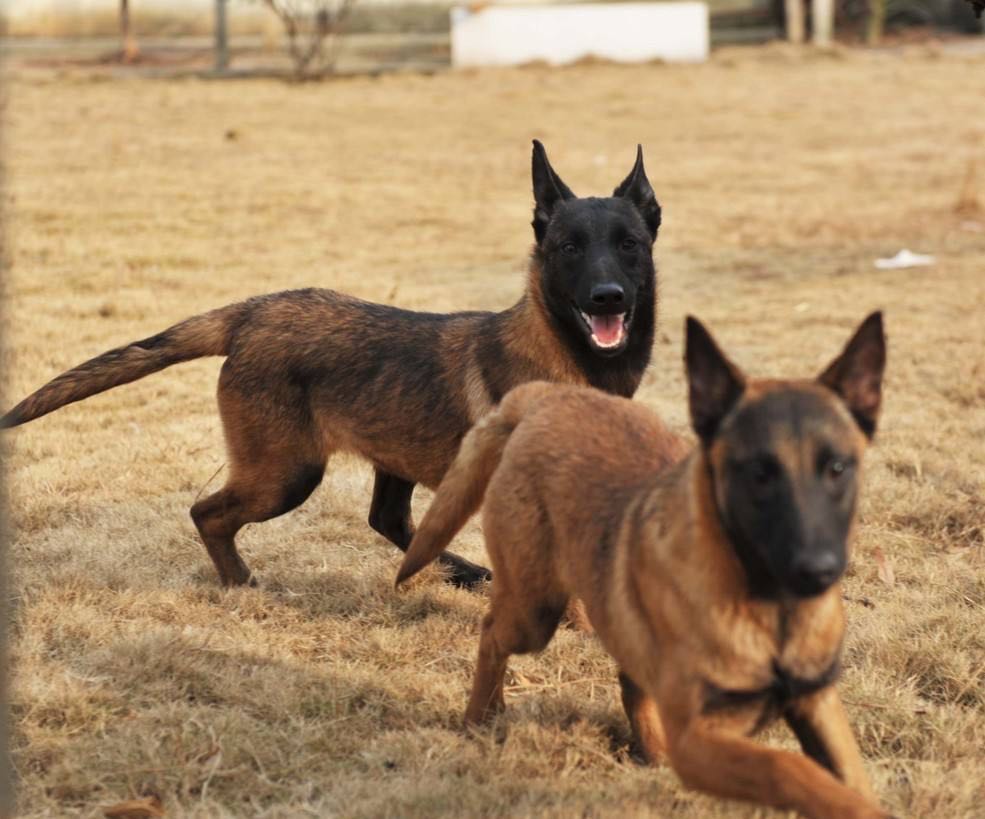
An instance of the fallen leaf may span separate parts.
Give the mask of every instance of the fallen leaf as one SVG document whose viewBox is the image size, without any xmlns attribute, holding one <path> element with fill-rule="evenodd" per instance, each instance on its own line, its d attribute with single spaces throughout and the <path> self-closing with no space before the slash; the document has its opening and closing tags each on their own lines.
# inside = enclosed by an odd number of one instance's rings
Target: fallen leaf
<svg viewBox="0 0 985 819">
<path fill-rule="evenodd" d="M 165 816 L 161 800 L 157 795 L 150 795 L 141 798 L 124 801 L 103 809 L 103 815 L 109 819 L 143 819 L 161 817 Z"/>
<path fill-rule="evenodd" d="M 889 561 L 880 547 L 875 547 L 874 554 L 877 565 L 877 576 L 883 583 L 889 587 L 895 586 L 895 574 L 892 565 Z"/>
</svg>

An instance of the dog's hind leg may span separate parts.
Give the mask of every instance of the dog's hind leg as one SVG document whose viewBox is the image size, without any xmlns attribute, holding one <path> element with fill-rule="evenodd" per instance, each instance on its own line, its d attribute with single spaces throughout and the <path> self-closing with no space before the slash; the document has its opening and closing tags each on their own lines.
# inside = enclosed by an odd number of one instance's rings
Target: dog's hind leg
<svg viewBox="0 0 985 819">
<path fill-rule="evenodd" d="M 376 467 L 374 486 L 369 517 L 369 526 L 403 551 L 407 550 L 415 531 L 411 513 L 411 498 L 416 485 Z M 462 587 L 469 587 L 491 579 L 490 570 L 450 553 L 443 553 L 438 560 L 449 569 L 448 581 Z"/>
<path fill-rule="evenodd" d="M 517 503 L 517 498 L 537 497 L 535 487 L 525 481 L 523 472 L 494 475 L 485 497 L 483 524 L 487 547 L 494 569 L 490 610 L 483 622 L 477 664 L 465 720 L 467 725 L 480 724 L 504 708 L 503 681 L 509 655 L 541 651 L 551 640 L 568 605 L 569 595 L 557 574 L 551 533 L 538 506 Z"/>
<path fill-rule="evenodd" d="M 489 612 L 483 621 L 477 663 L 470 697 L 465 716 L 465 725 L 479 725 L 487 721 L 505 708 L 503 692 L 503 682 L 509 656 L 512 652 L 497 639 L 496 631 L 503 628 L 497 629 L 497 622 L 494 612 Z"/>
<path fill-rule="evenodd" d="M 635 744 L 649 764 L 657 764 L 666 756 L 666 737 L 655 701 L 644 693 L 642 689 L 624 673 L 620 672 L 619 677 L 623 704 L 631 725 Z"/>
<path fill-rule="evenodd" d="M 466 725 L 476 725 L 487 721 L 504 708 L 503 685 L 509 655 L 540 651 L 548 644 L 556 629 L 567 604 L 567 600 L 545 601 L 532 601 L 520 595 L 509 595 L 495 592 L 496 580 L 494 584 L 492 608 L 483 621 L 477 665 L 471 694 L 465 717 Z"/>
<path fill-rule="evenodd" d="M 229 477 L 224 488 L 191 506 L 191 515 L 224 586 L 255 584 L 250 571 L 236 549 L 235 536 L 245 524 L 264 521 L 288 512 L 303 503 L 321 482 L 327 460 L 324 445 L 301 418 L 293 419 L 281 414 L 272 417 L 261 411 L 254 399 L 250 401 L 223 391 L 220 385 L 219 400 L 230 464 Z"/>
<path fill-rule="evenodd" d="M 191 515 L 213 562 L 223 585 L 231 586 L 256 583 L 235 545 L 235 535 L 246 524 L 268 520 L 296 508 L 313 492 L 320 482 L 324 471 L 324 465 L 311 463 L 306 465 L 293 465 L 290 474 L 266 472 L 266 464 L 254 464 L 250 470 L 240 470 L 223 489 L 195 504 L 191 509 Z"/>
<path fill-rule="evenodd" d="M 568 605 L 568 597 L 557 584 L 548 562 L 550 552 L 540 541 L 545 540 L 523 515 L 505 518 L 503 505 L 494 497 L 486 509 L 484 520 L 488 547 L 496 572 L 492 587 L 490 610 L 483 622 L 473 686 L 465 717 L 465 724 L 473 725 L 485 722 L 504 708 L 503 681 L 509 655 L 540 651 L 550 642 Z"/>
<path fill-rule="evenodd" d="M 234 487 L 226 487 L 191 506 L 190 513 L 217 571 L 221 583 L 225 586 L 231 586 L 248 584 L 256 585 L 255 579 L 237 551 L 235 544 L 235 534 L 242 525 L 239 520 L 243 505 Z"/>
</svg>

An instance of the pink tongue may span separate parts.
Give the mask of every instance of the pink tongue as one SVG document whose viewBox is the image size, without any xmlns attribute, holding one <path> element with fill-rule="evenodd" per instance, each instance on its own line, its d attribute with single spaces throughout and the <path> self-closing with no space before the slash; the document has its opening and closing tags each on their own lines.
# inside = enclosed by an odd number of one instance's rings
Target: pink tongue
<svg viewBox="0 0 985 819">
<path fill-rule="evenodd" d="M 621 315 L 598 316 L 590 316 L 591 326 L 592 332 L 598 342 L 604 345 L 610 345 L 615 343 L 620 340 L 623 330 L 623 316 Z"/>
</svg>

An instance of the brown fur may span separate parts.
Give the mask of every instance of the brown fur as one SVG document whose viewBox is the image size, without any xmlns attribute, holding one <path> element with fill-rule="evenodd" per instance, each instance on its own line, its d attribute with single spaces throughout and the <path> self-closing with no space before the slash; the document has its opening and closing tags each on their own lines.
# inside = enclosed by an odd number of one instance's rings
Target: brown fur
<svg viewBox="0 0 985 819">
<path fill-rule="evenodd" d="M 541 143 L 535 141 L 532 159 L 535 243 L 526 292 L 516 305 L 500 313 L 423 314 L 370 303 L 329 290 L 297 290 L 259 297 L 188 319 L 152 337 L 111 350 L 55 378 L 0 419 L 0 427 L 18 426 L 64 406 L 186 360 L 209 355 L 227 356 L 219 378 L 218 402 L 227 444 L 230 471 L 224 488 L 194 505 L 190 512 L 224 585 L 251 583 L 251 573 L 236 550 L 235 535 L 245 524 L 271 519 L 300 505 L 320 483 L 329 458 L 338 451 L 359 454 L 376 468 L 369 524 L 402 550 L 414 534 L 409 503 L 416 484 L 437 487 L 469 427 L 516 385 L 535 379 L 589 385 L 630 397 L 639 385 L 651 354 L 656 313 L 656 281 L 651 249 L 660 224 L 660 209 L 646 176 L 639 147 L 634 168 L 610 198 L 577 198 L 556 174 Z M 619 317 L 624 330 L 619 347 L 597 348 L 590 317 Z M 453 555 L 442 555 L 454 582 L 467 586 L 490 577 L 487 570 Z"/>
<path fill-rule="evenodd" d="M 588 383 L 543 318 L 535 300 L 527 297 L 505 313 L 428 316 L 376 305 L 327 290 L 300 290 L 260 297 L 189 319 L 152 338 L 120 347 L 61 375 L 13 408 L 3 420 L 4 427 L 22 424 L 75 401 L 137 379 L 176 363 L 207 355 L 228 355 L 219 377 L 218 400 L 229 458 L 227 486 L 193 506 L 191 513 L 224 585 L 248 583 L 251 573 L 235 549 L 235 534 L 245 523 L 266 520 L 299 505 L 320 482 L 327 460 L 336 452 L 355 452 L 370 461 L 378 471 L 372 525 L 385 536 L 409 544 L 412 528 L 401 507 L 387 517 L 394 504 L 388 499 L 406 485 L 407 506 L 413 481 L 436 487 L 468 427 L 499 399 L 478 359 L 492 349 L 501 357 L 495 377 L 511 386 L 533 379 Z M 452 570 L 472 565 L 453 556 Z"/>
<path fill-rule="evenodd" d="M 797 810 L 811 817 L 885 817 L 873 800 L 860 755 L 834 686 L 845 620 L 838 581 L 816 596 L 756 596 L 723 522 L 715 492 L 714 463 L 732 456 L 736 435 L 729 421 L 770 396 L 793 394 L 822 402 L 821 421 L 830 421 L 844 446 L 860 459 L 868 438 L 850 414 L 845 381 L 749 382 L 730 363 L 741 387 L 731 399 L 691 367 L 692 416 L 700 427 L 702 401 L 710 395 L 729 407 L 713 433 L 692 451 L 648 410 L 629 401 L 584 388 L 530 384 L 518 387 L 466 437 L 407 553 L 396 582 L 403 582 L 436 557 L 484 499 L 483 528 L 494 571 L 490 612 L 484 620 L 473 689 L 466 714 L 467 724 L 481 723 L 503 708 L 503 679 L 509 655 L 540 650 L 549 642 L 568 601 L 580 597 L 600 639 L 619 664 L 624 706 L 641 749 L 652 762 L 666 756 L 685 784 L 714 794 Z M 779 715 L 790 724 L 808 756 L 765 748 L 746 738 Z M 847 366 L 843 373 L 856 387 L 866 374 Z M 795 441 L 788 440 L 779 457 L 797 459 Z M 871 318 L 863 327 L 871 340 L 877 331 Z M 868 356 L 881 375 L 883 356 Z M 854 339 L 841 358 L 856 356 Z M 816 434 L 810 423 L 803 426 L 805 439 Z M 867 402 L 873 424 L 879 405 Z"/>
</svg>

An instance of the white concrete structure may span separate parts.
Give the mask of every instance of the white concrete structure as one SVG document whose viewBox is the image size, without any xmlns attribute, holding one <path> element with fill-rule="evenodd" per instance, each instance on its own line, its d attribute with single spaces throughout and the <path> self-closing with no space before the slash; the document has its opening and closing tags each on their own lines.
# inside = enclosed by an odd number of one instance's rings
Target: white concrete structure
<svg viewBox="0 0 985 819">
<path fill-rule="evenodd" d="M 709 7 L 703 2 L 659 2 L 655 3 L 619 3 L 564 5 L 490 5 L 474 11 L 465 7 L 457 7 L 451 10 L 452 64 L 457 67 L 500 66 L 542 61 L 555 65 L 572 62 L 589 56 L 623 62 L 636 62 L 660 59 L 670 61 L 704 61 L 709 53 Z"/>
</svg>

